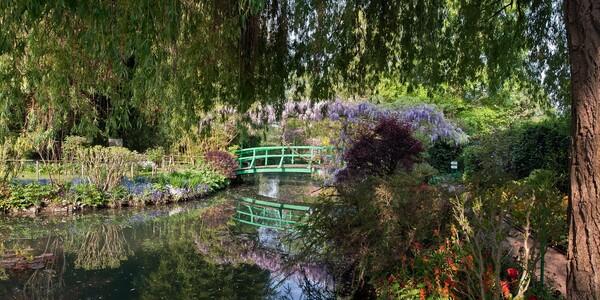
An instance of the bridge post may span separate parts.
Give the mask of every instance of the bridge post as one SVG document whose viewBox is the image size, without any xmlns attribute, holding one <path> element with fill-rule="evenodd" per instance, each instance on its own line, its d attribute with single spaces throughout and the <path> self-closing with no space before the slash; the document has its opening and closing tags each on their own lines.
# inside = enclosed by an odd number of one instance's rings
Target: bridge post
<svg viewBox="0 0 600 300">
<path fill-rule="evenodd" d="M 269 157 L 268 154 L 269 150 L 267 149 L 265 149 L 265 161 L 264 165 L 266 166 L 268 165 L 268 161 Z"/>
<path fill-rule="evenodd" d="M 291 164 L 294 164 L 295 160 L 294 157 L 295 159 L 295 153 L 294 149 L 291 149 Z"/>
<path fill-rule="evenodd" d="M 252 152 L 252 159 L 251 161 L 250 168 L 254 168 L 255 166 L 256 152 L 256 148 L 254 148 Z"/>
<path fill-rule="evenodd" d="M 285 155 L 285 149 L 286 151 L 285 147 L 281 147 L 281 158 L 279 163 L 278 168 L 282 168 L 283 166 Z"/>
</svg>

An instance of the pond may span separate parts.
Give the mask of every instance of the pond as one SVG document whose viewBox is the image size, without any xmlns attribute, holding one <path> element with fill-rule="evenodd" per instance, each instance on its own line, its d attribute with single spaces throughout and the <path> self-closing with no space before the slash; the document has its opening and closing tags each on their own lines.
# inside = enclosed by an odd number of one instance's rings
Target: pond
<svg viewBox="0 0 600 300">
<path fill-rule="evenodd" d="M 235 195 L 271 197 L 297 202 L 319 186 L 306 175 L 253 175 L 250 183 L 234 187 L 205 199 L 179 204 L 138 209 L 104 210 L 79 214 L 27 217 L 0 217 L 0 234 L 3 250 L 0 286 L 0 299 L 272 299 L 315 299 L 332 298 L 333 281 L 326 267 L 317 263 L 286 264 L 295 246 L 285 240 L 285 232 L 233 222 L 231 217 L 235 212 Z"/>
</svg>

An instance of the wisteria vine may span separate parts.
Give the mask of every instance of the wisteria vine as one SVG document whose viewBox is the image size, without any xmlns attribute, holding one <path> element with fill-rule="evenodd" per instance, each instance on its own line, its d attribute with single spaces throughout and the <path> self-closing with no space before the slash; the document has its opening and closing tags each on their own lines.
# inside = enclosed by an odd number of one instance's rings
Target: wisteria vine
<svg viewBox="0 0 600 300">
<path fill-rule="evenodd" d="M 374 121 L 384 118 L 394 118 L 403 123 L 408 124 L 415 133 L 424 137 L 432 143 L 440 139 L 453 142 L 458 145 L 467 141 L 467 136 L 460 127 L 445 117 L 442 110 L 433 105 L 427 104 L 394 109 L 383 108 L 368 102 L 346 102 L 339 99 L 333 101 L 312 103 L 308 100 L 300 101 L 289 101 L 283 104 L 278 115 L 275 106 L 256 103 L 245 113 L 239 114 L 235 108 L 228 106 L 219 107 L 211 113 L 207 113 L 199 123 L 200 130 L 214 121 L 219 116 L 227 116 L 240 115 L 246 126 L 255 128 L 268 125 L 276 124 L 285 129 L 288 119 L 293 118 L 308 122 L 319 122 L 327 119 L 333 121 L 341 121 L 349 123 L 357 123 L 364 120 Z M 290 133 L 282 132 L 282 140 L 286 139 Z M 341 131 L 340 137 L 342 140 L 345 133 Z"/>
</svg>

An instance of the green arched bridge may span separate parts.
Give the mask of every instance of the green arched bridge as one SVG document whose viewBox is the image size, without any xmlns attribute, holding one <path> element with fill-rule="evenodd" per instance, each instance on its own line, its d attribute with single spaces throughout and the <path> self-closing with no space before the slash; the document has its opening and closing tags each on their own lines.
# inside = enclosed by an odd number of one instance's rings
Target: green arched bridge
<svg viewBox="0 0 600 300">
<path fill-rule="evenodd" d="M 273 146 L 269 147 L 261 147 L 241 149 L 236 151 L 238 166 L 235 175 L 278 172 L 281 173 L 312 173 L 323 162 L 326 157 L 334 157 L 338 155 L 339 149 L 335 147 L 297 146 Z"/>
<path fill-rule="evenodd" d="M 263 173 L 313 173 L 327 158 L 334 159 L 340 154 L 339 148 L 333 147 L 299 146 L 272 146 L 241 149 L 236 152 L 238 167 L 235 175 Z M 234 195 L 237 200 L 236 215 L 233 219 L 239 222 L 256 226 L 285 230 L 294 229 L 298 224 L 304 224 L 311 210 L 310 206 L 299 203 L 283 203 L 262 199 L 254 199 L 238 195 Z"/>
</svg>

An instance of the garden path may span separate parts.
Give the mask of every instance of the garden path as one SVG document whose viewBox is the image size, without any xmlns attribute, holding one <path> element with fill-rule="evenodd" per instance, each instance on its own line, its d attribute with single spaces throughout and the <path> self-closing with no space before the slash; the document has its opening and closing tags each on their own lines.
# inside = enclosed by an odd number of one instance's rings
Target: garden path
<svg viewBox="0 0 600 300">
<path fill-rule="evenodd" d="M 552 283 L 552 287 L 556 290 L 560 292 L 561 297 L 566 297 L 567 256 L 553 248 L 548 248 L 545 258 L 546 265 L 545 268 L 545 278 L 548 283 Z M 518 255 L 519 249 L 523 246 L 523 242 L 522 238 L 518 238 L 519 234 L 515 232 L 517 234 L 512 234 L 508 239 L 512 249 L 514 256 Z M 528 243 L 534 243 L 531 238 Z"/>
</svg>

